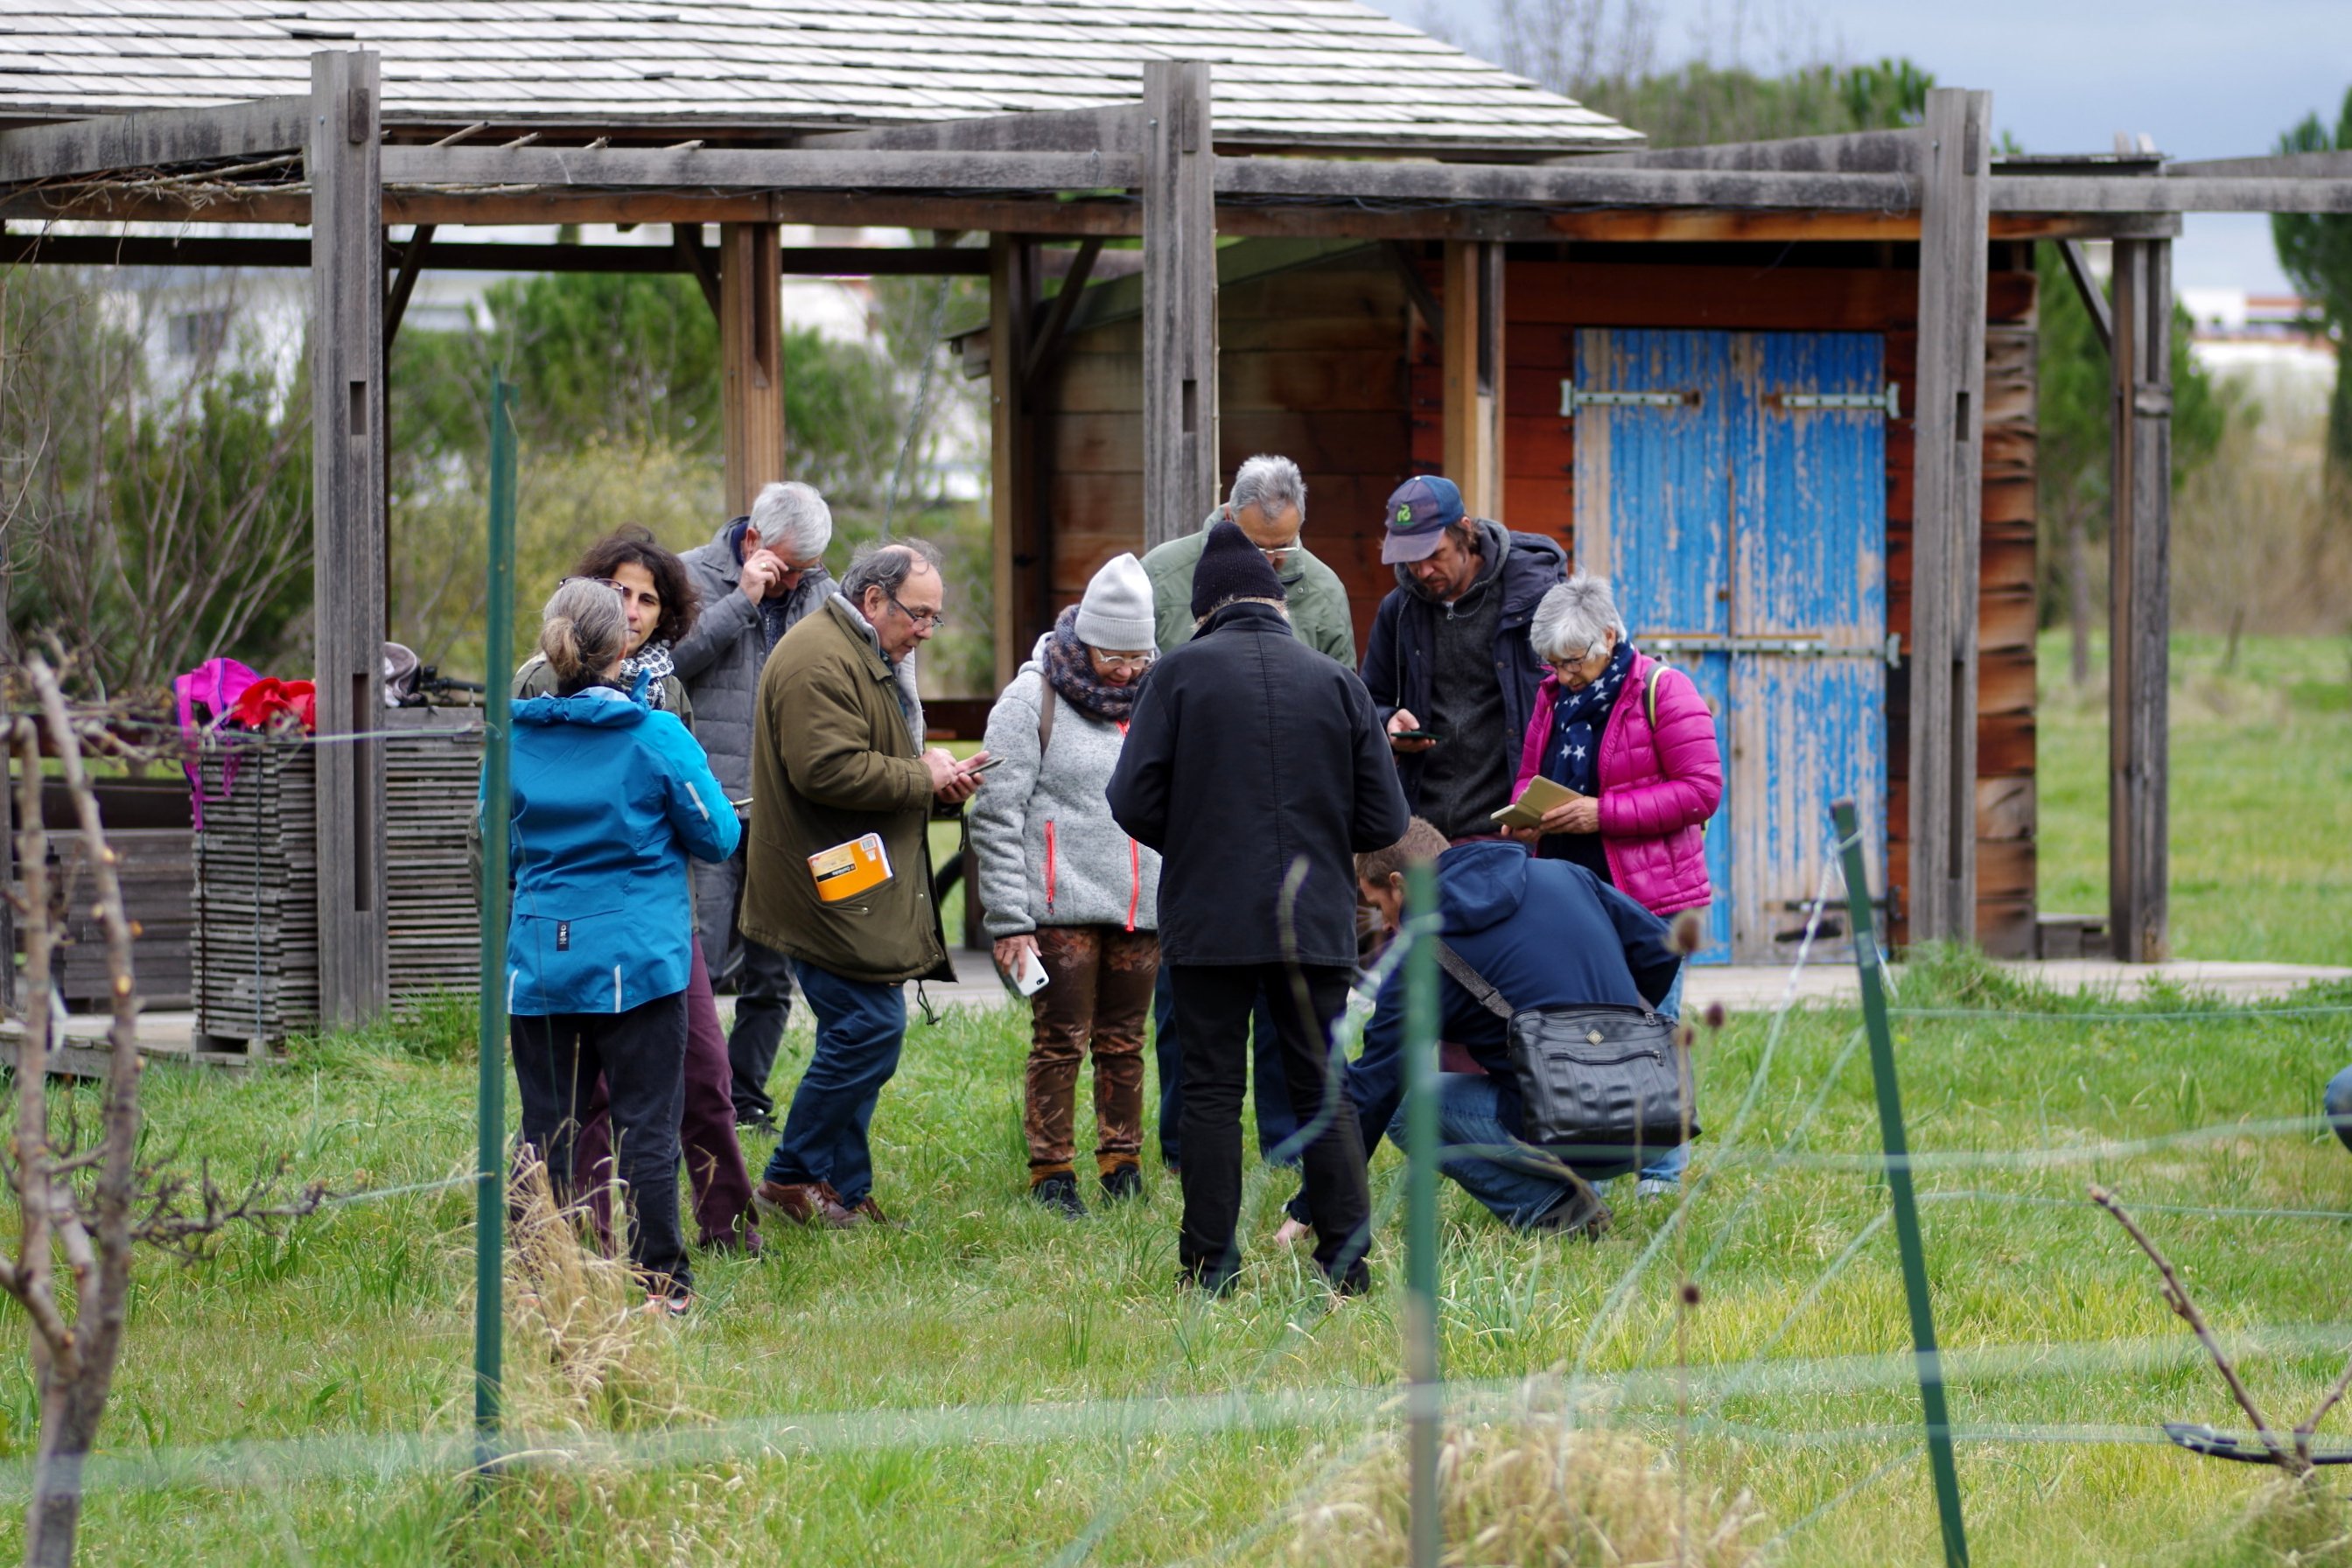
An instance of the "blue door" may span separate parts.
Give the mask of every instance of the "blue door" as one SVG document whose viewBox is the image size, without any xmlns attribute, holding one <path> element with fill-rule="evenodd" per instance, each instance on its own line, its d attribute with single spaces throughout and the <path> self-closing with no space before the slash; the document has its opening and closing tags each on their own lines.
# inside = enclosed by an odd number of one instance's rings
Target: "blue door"
<svg viewBox="0 0 2352 1568">
<path fill-rule="evenodd" d="M 1717 893 L 1700 962 L 1782 963 L 1790 957 L 1831 849 L 1830 804 L 1850 795 L 1861 804 L 1874 877 L 1883 880 L 1885 818 L 1885 484 L 1882 341 L 1874 334 L 1742 333 L 1612 330 L 1579 333 L 1578 378 L 1562 401 L 1576 426 L 1577 563 L 1611 578 L 1636 644 L 1685 669 L 1716 710 L 1726 766 L 1725 802 L 1707 829 L 1707 862 Z"/>
</svg>

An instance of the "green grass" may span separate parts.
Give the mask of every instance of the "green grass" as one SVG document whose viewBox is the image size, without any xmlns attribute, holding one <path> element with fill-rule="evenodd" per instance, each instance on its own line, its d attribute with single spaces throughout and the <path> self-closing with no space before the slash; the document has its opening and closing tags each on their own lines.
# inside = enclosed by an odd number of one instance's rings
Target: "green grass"
<svg viewBox="0 0 2352 1568">
<path fill-rule="evenodd" d="M 2352 640 L 2247 637 L 2234 670 L 2224 670 L 2221 638 L 2176 636 L 2171 693 L 2170 908 L 2173 951 L 2182 958 L 2352 964 Z M 2104 649 L 2095 650 L 2092 684 L 2079 692 L 2070 685 L 2063 634 L 2052 634 L 2041 647 L 2042 695 L 2038 757 L 2041 909 L 2104 914 L 2106 909 L 2107 726 Z"/>
<path fill-rule="evenodd" d="M 143 1262 L 105 1446 L 119 1457 L 212 1445 L 220 1482 L 100 1490 L 86 1521 L 84 1562 L 278 1563 L 1140 1563 L 1284 1561 L 1283 1513 L 1391 1426 L 1402 1315 L 1399 1226 L 1382 1228 L 1372 1297 L 1336 1307 L 1267 1242 L 1286 1183 L 1263 1179 L 1248 1197 L 1252 1262 L 1235 1299 L 1205 1307 L 1172 1287 L 1176 1189 L 1156 1168 L 1147 1205 L 1069 1226 L 1025 1203 L 1016 1116 L 1024 1027 L 1005 1009 L 917 1028 L 877 1122 L 882 1202 L 909 1222 L 898 1233 L 773 1236 L 766 1261 L 704 1263 L 695 1316 L 649 1331 L 698 1428 L 737 1447 L 682 1460 L 535 1469 L 476 1500 L 446 1469 L 401 1463 L 392 1438 L 464 1433 L 469 1404 L 470 1197 L 458 1190 L 341 1206 L 277 1238 L 239 1235 L 201 1268 Z M 1838 1263 L 1885 1200 L 1867 1174 L 1761 1155 L 1864 1153 L 1876 1142 L 1870 1086 L 1850 1014 L 1797 1015 L 1760 1078 L 1769 1022 L 1738 1017 L 1699 1057 L 1708 1140 L 1683 1227 L 1634 1271 L 1674 1209 L 1624 1202 L 1617 1233 L 1591 1246 L 1515 1237 L 1445 1189 L 1444 1357 L 1450 1376 L 1495 1385 L 1580 1364 L 1602 1379 L 1650 1372 L 1613 1416 L 1681 1458 L 1693 1486 L 1752 1490 L 1793 1563 L 1932 1562 L 1936 1531 L 1900 1360 L 1907 1331 L 1892 1236 L 1883 1229 Z M 1898 1025 L 1914 1144 L 1927 1151 L 2057 1150 L 2315 1112 L 2320 1083 L 2347 1059 L 2352 1013 L 2289 1018 L 2196 1008 L 2191 1018 L 1908 1018 Z M 2158 1301 L 2151 1272 L 2108 1220 L 2074 1201 L 2032 1206 L 1944 1196 L 1924 1208 L 1958 1421 L 2126 1428 L 2144 1438 L 2165 1418 L 2234 1423 L 2226 1394 Z M 454 1005 L 245 1078 L 159 1067 L 146 1079 L 154 1147 L 205 1151 L 229 1175 L 278 1154 L 341 1192 L 434 1180 L 467 1166 L 474 1078 Z M 1964 1443 L 1959 1464 L 1979 1563 L 2257 1561 L 2215 1544 L 2258 1486 L 2258 1474 L 2146 1443 Z M 2285 1330 L 2347 1321 L 2343 1222 L 2146 1214 L 2223 1332 L 2281 1331 L 2244 1363 L 2256 1391 L 2294 1420 L 2340 1365 L 2352 1329 L 2298 1342 Z M 1923 1188 L 2074 1200 L 2094 1177 L 2137 1203 L 2352 1209 L 2352 1159 L 2328 1137 L 2246 1133 L 2060 1165 L 1927 1171 Z M 1977 966 L 1915 967 L 1906 1004 L 2046 1005 Z M 21 1360 L 0 1375 L 0 1457 L 22 1457 L 32 1441 L 32 1384 Z M 1686 1268 L 1705 1292 L 1686 1324 L 1695 1422 L 1675 1418 L 1675 1283 Z M 1239 1421 L 1181 1399 L 1231 1391 L 1296 1397 L 1304 1406 Z M 1391 1151 L 1375 1167 L 1375 1197 L 1393 1203 L 1402 1175 Z M 779 1081 L 806 1058 L 804 1024 L 790 1038 Z M 1734 1136 L 1734 1110 L 1753 1080 L 1756 1109 Z"/>
</svg>

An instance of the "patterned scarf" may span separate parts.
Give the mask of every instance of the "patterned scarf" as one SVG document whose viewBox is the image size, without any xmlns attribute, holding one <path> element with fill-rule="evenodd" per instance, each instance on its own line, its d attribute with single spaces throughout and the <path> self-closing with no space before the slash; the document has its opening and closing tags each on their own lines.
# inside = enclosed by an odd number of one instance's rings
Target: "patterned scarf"
<svg viewBox="0 0 2352 1568">
<path fill-rule="evenodd" d="M 648 641 L 635 654 L 624 658 L 614 683 L 625 690 L 634 689 L 641 676 L 646 679 L 646 703 L 658 710 L 665 706 L 667 679 L 675 673 L 670 644 L 665 639 L 655 638 Z"/>
<path fill-rule="evenodd" d="M 1082 710 L 1104 720 L 1123 723 L 1129 717 L 1140 686 L 1137 681 L 1116 687 L 1101 679 L 1094 671 L 1086 645 L 1076 635 L 1077 605 L 1064 609 L 1047 640 L 1043 664 L 1045 677 L 1055 690 Z"/>
<path fill-rule="evenodd" d="M 1583 795 L 1597 795 L 1598 736 L 1602 732 L 1629 675 L 1633 651 L 1629 638 L 1620 638 L 1601 676 L 1574 693 L 1559 687 L 1555 702 L 1551 736 L 1543 757 L 1543 775 Z"/>
</svg>

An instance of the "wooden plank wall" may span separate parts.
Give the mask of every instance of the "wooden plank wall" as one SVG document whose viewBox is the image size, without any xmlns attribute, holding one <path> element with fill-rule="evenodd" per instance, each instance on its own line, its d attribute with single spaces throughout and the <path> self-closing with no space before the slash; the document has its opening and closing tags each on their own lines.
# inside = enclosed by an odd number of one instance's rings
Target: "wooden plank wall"
<svg viewBox="0 0 2352 1568">
<path fill-rule="evenodd" d="M 1556 412 L 1580 328 L 1611 326 L 1780 331 L 1874 331 L 1885 333 L 1887 375 L 1903 385 L 1905 416 L 1891 424 L 1887 438 L 1889 628 L 1908 639 L 1912 430 L 1917 289 L 1913 255 L 1902 247 L 1842 247 L 1817 266 L 1777 245 L 1765 256 L 1678 246 L 1603 259 L 1633 248 L 1582 246 L 1575 261 L 1515 258 L 1507 265 L 1505 522 L 1554 537 L 1574 552 L 1574 427 Z M 1433 337 L 1412 311 L 1402 279 L 1378 248 L 1300 269 L 1229 285 L 1220 291 L 1221 485 L 1250 453 L 1281 452 L 1298 459 L 1309 480 L 1308 542 L 1348 584 L 1360 646 L 1394 574 L 1378 562 L 1383 500 L 1406 476 L 1443 470 L 1443 370 Z M 2036 892 L 2034 842 L 2035 302 L 2030 246 L 1996 245 L 1990 279 L 1979 630 L 1978 937 L 1996 955 L 2031 954 Z M 1103 559 L 1142 544 L 1140 329 L 1132 318 L 1072 335 L 1066 358 L 1038 396 L 1044 489 L 1053 525 L 1052 609 L 1074 602 Z M 1898 887 L 1907 874 L 1906 692 L 1898 671 L 1889 690 L 1890 874 Z M 1433 246 L 1419 265 L 1432 293 L 1443 294 L 1443 269 Z"/>
</svg>

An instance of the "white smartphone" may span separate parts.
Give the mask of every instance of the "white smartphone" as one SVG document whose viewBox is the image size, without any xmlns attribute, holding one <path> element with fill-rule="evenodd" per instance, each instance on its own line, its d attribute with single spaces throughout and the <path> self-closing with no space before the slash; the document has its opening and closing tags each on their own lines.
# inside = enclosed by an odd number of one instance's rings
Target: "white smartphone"
<svg viewBox="0 0 2352 1568">
<path fill-rule="evenodd" d="M 1025 998 L 1033 996 L 1048 984 L 1049 976 L 1037 952 L 1033 949 L 1025 953 L 1020 971 L 1013 978 L 1013 984 L 1020 995 Z"/>
</svg>

